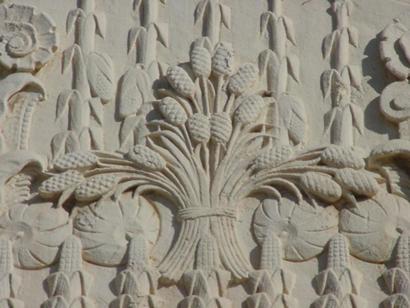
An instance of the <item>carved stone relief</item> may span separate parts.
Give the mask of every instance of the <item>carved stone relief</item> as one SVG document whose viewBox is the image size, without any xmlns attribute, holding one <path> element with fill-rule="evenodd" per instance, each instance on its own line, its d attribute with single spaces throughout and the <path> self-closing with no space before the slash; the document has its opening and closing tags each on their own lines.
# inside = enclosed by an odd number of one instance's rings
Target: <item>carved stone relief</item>
<svg viewBox="0 0 410 308">
<path fill-rule="evenodd" d="M 262 308 L 291 307 L 410 307 L 410 237 L 410 120 L 410 35 L 410 4 L 392 0 L 354 0 L 306 1 L 280 0 L 235 1 L 229 0 L 138 0 L 128 1 L 86 0 L 55 2 L 51 0 L 9 0 L 0 4 L 0 307 L 112 307 L 178 307 L 185 308 L 232 307 Z"/>
</svg>

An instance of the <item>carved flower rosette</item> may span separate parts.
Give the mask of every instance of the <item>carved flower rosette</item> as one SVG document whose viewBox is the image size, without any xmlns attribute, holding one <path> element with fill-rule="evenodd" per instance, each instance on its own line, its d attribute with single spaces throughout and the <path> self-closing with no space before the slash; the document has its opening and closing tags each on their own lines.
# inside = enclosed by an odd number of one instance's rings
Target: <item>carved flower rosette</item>
<svg viewBox="0 0 410 308">
<path fill-rule="evenodd" d="M 57 48 L 57 37 L 55 25 L 47 15 L 43 13 L 36 13 L 34 7 L 11 4 L 13 5 L 0 5 L 0 64 L 7 69 L 13 69 L 18 71 L 31 72 L 46 64 L 51 58 Z"/>
</svg>

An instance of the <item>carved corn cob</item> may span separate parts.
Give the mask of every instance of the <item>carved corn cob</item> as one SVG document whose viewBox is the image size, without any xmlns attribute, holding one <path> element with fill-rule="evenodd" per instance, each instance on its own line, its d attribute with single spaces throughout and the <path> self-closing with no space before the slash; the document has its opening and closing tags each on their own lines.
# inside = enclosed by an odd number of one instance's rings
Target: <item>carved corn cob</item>
<svg viewBox="0 0 410 308">
<path fill-rule="evenodd" d="M 283 162 L 287 160 L 292 156 L 293 152 L 292 148 L 289 146 L 278 146 L 280 147 L 275 147 L 267 150 L 257 156 L 254 162 L 254 166 L 256 170 L 261 170 L 275 167 L 279 165 Z"/>
<path fill-rule="evenodd" d="M 212 62 L 210 53 L 209 52 L 206 48 L 199 46 L 194 46 L 191 52 L 191 63 L 194 74 L 198 77 L 209 77 L 209 76 L 211 72 L 211 62 Z"/>
<path fill-rule="evenodd" d="M 82 267 L 82 262 L 81 253 L 82 247 L 81 242 L 79 238 L 75 236 L 71 236 L 65 240 L 62 247 L 59 262 L 58 271 L 63 272 L 69 274 L 76 272 L 81 271 Z"/>
<path fill-rule="evenodd" d="M 210 121 L 208 117 L 200 113 L 197 113 L 188 119 L 188 128 L 191 135 L 192 140 L 197 143 L 208 142 L 211 134 Z"/>
<path fill-rule="evenodd" d="M 54 176 L 50 178 L 43 182 L 38 189 L 38 191 L 41 196 L 48 197 L 55 195 L 61 192 L 70 187 L 77 185 L 85 180 L 84 176 L 79 172 L 75 170 L 69 170 L 62 173 Z"/>
<path fill-rule="evenodd" d="M 180 67 L 176 66 L 172 66 L 168 68 L 166 76 L 169 83 L 176 92 L 181 95 L 185 97 L 189 98 L 193 96 L 195 91 L 195 86 L 193 82 L 185 70 Z"/>
<path fill-rule="evenodd" d="M 168 122 L 174 125 L 179 126 L 184 125 L 187 120 L 187 115 L 185 111 L 181 105 L 174 99 L 170 97 L 166 97 L 160 102 L 159 109 L 161 113 Z"/>
<path fill-rule="evenodd" d="M 232 76 L 229 83 L 228 88 L 230 92 L 236 95 L 240 95 L 253 86 L 257 80 L 258 76 L 258 70 L 256 66 L 252 64 L 248 63 L 240 67 L 237 73 Z"/>
<path fill-rule="evenodd" d="M 138 165 L 140 168 L 149 170 L 154 171 L 163 170 L 166 166 L 166 161 L 157 153 L 144 145 L 135 145 L 128 153 L 126 157 Z"/>
<path fill-rule="evenodd" d="M 278 269 L 280 269 L 282 265 L 282 250 L 281 243 L 278 237 L 270 232 L 264 240 L 262 246 L 261 258 L 260 265 L 260 269 L 264 270 L 268 270 L 274 273 Z"/>
<path fill-rule="evenodd" d="M 348 243 L 347 239 L 343 234 L 338 233 L 330 240 L 329 244 L 327 264 L 328 268 L 339 269 L 339 270 L 350 267 L 350 259 Z"/>
<path fill-rule="evenodd" d="M 229 140 L 231 136 L 232 130 L 232 122 L 231 118 L 228 113 L 222 112 L 221 113 L 217 113 L 212 115 L 211 120 L 211 139 L 217 143 L 220 143 L 225 145 Z"/>
<path fill-rule="evenodd" d="M 342 194 L 342 190 L 339 184 L 332 180 L 330 176 L 325 174 L 314 172 L 308 172 L 303 174 L 300 178 L 300 182 L 301 186 L 306 192 L 311 194 L 325 201 L 330 203 L 335 202 L 341 198 Z"/>
<path fill-rule="evenodd" d="M 93 201 L 112 190 L 118 180 L 116 176 L 109 174 L 103 174 L 101 175 L 97 175 L 89 178 L 75 189 L 74 194 L 75 197 L 78 201 L 85 202 Z"/>
<path fill-rule="evenodd" d="M 335 180 L 346 190 L 356 194 L 365 196 L 370 197 L 374 196 L 378 192 L 379 188 L 378 184 L 375 178 L 369 172 L 365 171 L 360 171 L 349 168 L 338 169 L 335 175 Z"/>
<path fill-rule="evenodd" d="M 212 59 L 212 70 L 215 75 L 220 76 L 228 76 L 232 74 L 233 73 L 234 59 L 234 53 L 232 47 L 222 42 L 217 45 L 214 55 Z"/>
<path fill-rule="evenodd" d="M 264 102 L 263 98 L 257 95 L 249 95 L 241 98 L 241 102 L 234 115 L 234 120 L 240 124 L 244 125 L 252 123 L 257 120 L 263 110 L 265 106 L 265 102 Z"/>
<path fill-rule="evenodd" d="M 56 159 L 54 163 L 54 167 L 59 171 L 63 171 L 71 169 L 87 169 L 95 166 L 98 162 L 98 158 L 93 154 L 89 152 L 73 152 L 62 156 L 62 157 Z"/>
<path fill-rule="evenodd" d="M 198 244 L 196 252 L 196 258 L 195 267 L 200 270 L 207 271 L 215 270 L 219 268 L 220 263 L 219 258 L 218 249 L 215 238 L 210 234 L 205 234 L 201 239 Z"/>
<path fill-rule="evenodd" d="M 406 231 L 400 236 L 397 247 L 396 266 L 399 268 L 403 269 L 409 276 L 410 274 L 410 234 Z"/>
<path fill-rule="evenodd" d="M 330 146 L 321 153 L 321 161 L 325 164 L 331 167 L 339 168 L 343 168 L 362 169 L 365 167 L 365 163 L 364 159 L 359 156 L 359 155 L 349 148 L 335 145 Z"/>
<path fill-rule="evenodd" d="M 143 269 L 146 265 L 147 259 L 146 245 L 146 241 L 143 235 L 141 234 L 132 238 L 129 243 L 128 249 L 128 253 L 127 268 L 134 270 L 140 269 L 139 270 Z"/>
</svg>

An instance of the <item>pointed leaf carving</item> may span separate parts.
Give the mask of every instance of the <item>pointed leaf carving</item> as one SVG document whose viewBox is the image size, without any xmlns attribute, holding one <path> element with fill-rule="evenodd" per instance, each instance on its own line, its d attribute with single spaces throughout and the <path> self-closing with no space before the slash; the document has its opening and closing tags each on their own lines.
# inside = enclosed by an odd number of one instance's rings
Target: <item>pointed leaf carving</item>
<svg viewBox="0 0 410 308">
<path fill-rule="evenodd" d="M 231 28 L 231 9 L 229 6 L 222 4 L 220 4 L 221 18 L 223 25 L 225 25 L 226 28 L 229 29 Z"/>
</svg>

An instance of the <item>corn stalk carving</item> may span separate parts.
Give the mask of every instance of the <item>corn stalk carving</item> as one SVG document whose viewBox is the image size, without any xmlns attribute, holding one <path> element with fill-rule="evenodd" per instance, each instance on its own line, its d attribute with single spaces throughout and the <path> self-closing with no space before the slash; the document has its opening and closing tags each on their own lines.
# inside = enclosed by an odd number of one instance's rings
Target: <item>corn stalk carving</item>
<svg viewBox="0 0 410 308">
<path fill-rule="evenodd" d="M 291 294 L 296 278 L 294 274 L 284 269 L 282 263 L 283 255 L 281 241 L 275 234 L 270 234 L 263 240 L 260 264 L 260 269 L 257 271 L 251 272 L 249 276 L 252 289 L 252 295 L 249 296 L 246 301 L 246 307 L 251 308 L 259 308 L 282 307 L 290 308 L 297 307 L 297 301 Z"/>
<path fill-rule="evenodd" d="M 358 47 L 358 30 L 350 24 L 350 19 L 353 9 L 353 4 L 351 0 L 334 0 L 332 4 L 332 11 L 336 26 L 336 29 L 323 40 L 323 56 L 330 61 L 331 69 L 324 72 L 321 79 L 323 95 L 326 100 L 330 99 L 333 108 L 325 115 L 325 131 L 324 136 L 330 134 L 331 143 L 346 146 L 354 146 L 354 136 L 356 130 L 363 135 L 364 127 L 364 118 L 362 108 L 358 106 L 354 100 L 354 95 L 360 93 L 361 89 L 362 75 L 360 68 L 350 63 L 350 46 Z"/>
<path fill-rule="evenodd" d="M 327 268 L 321 272 L 316 276 L 314 281 L 317 293 L 321 296 L 313 304 L 313 308 L 338 307 L 366 307 L 366 302 L 360 295 L 361 275 L 351 267 L 349 251 L 349 246 L 347 238 L 343 235 L 339 233 L 334 236 L 329 242 L 327 264 Z"/>
<path fill-rule="evenodd" d="M 408 231 L 404 231 L 400 237 L 398 241 L 397 248 L 397 252 L 395 258 L 395 267 L 387 270 L 383 273 L 383 276 L 387 291 L 389 295 L 383 302 L 381 306 L 385 308 L 402 307 L 410 307 L 409 290 L 410 277 L 409 275 L 410 271 L 409 262 L 409 248 L 410 240 L 409 236 Z"/>
<path fill-rule="evenodd" d="M 283 13 L 283 4 L 284 0 L 269 0 L 269 10 L 261 15 L 261 35 L 268 37 L 269 48 L 263 51 L 259 55 L 259 70 L 266 83 L 266 88 L 276 100 L 272 107 L 272 111 L 271 121 L 273 126 L 273 134 L 278 137 L 281 144 L 299 144 L 304 142 L 306 130 L 306 117 L 303 103 L 290 94 L 290 82 L 299 83 L 299 59 L 294 50 L 296 45 L 296 41 L 294 28 L 292 20 Z"/>
<path fill-rule="evenodd" d="M 128 53 L 136 52 L 136 65 L 128 70 L 123 76 L 120 81 L 118 105 L 118 115 L 122 122 L 120 134 L 120 143 L 122 151 L 126 151 L 135 144 L 141 141 L 141 137 L 145 123 L 144 117 L 148 110 L 149 106 L 143 104 L 153 100 L 152 89 L 153 81 L 163 75 L 164 71 L 163 64 L 158 61 L 157 52 L 157 41 L 167 48 L 168 44 L 168 31 L 167 24 L 158 21 L 159 5 L 161 3 L 165 4 L 167 0 L 135 0 L 133 5 L 135 13 L 142 17 L 140 19 L 140 24 L 130 29 L 128 36 Z"/>
<path fill-rule="evenodd" d="M 202 21 L 202 36 L 208 38 L 214 47 L 221 39 L 221 26 L 225 26 L 229 30 L 231 26 L 231 9 L 229 6 L 225 5 L 219 0 L 200 0 L 196 7 L 195 14 L 195 23 Z"/>
<path fill-rule="evenodd" d="M 74 44 L 63 52 L 62 68 L 63 73 L 72 66 L 72 88 L 64 91 L 60 94 L 57 101 L 56 121 L 68 116 L 68 130 L 54 136 L 51 145 L 54 158 L 62 154 L 78 150 L 104 149 L 103 130 L 104 104 L 112 100 L 115 94 L 115 85 L 112 59 L 107 54 L 95 51 L 95 36 L 97 35 L 104 39 L 106 24 L 105 13 L 95 11 L 95 0 L 79 0 L 77 8 L 69 12 L 66 23 L 68 33 L 74 32 Z"/>
</svg>

